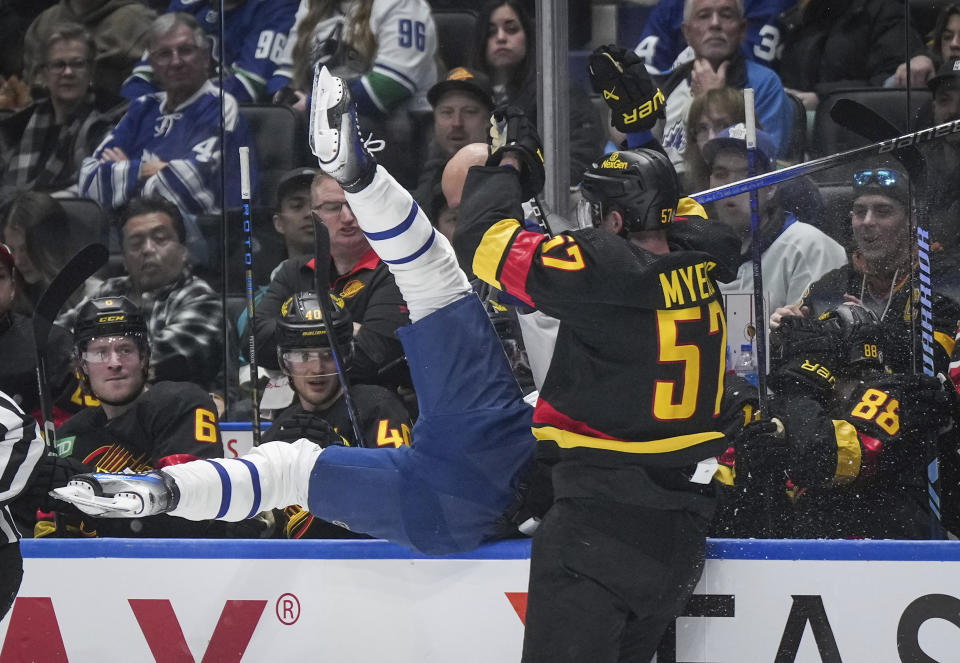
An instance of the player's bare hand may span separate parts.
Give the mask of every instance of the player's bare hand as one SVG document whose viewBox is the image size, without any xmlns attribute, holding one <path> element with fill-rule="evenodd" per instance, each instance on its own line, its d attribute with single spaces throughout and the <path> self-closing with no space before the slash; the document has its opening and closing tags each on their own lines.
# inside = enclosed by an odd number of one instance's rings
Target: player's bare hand
<svg viewBox="0 0 960 663">
<path fill-rule="evenodd" d="M 109 148 L 105 148 L 101 155 L 101 161 L 106 162 L 118 162 L 129 161 L 129 158 L 121 148 L 117 147 L 113 147 Z"/>
<path fill-rule="evenodd" d="M 726 84 L 726 74 L 728 66 L 728 61 L 722 62 L 719 67 L 715 70 L 710 62 L 704 58 L 700 58 L 694 61 L 691 73 L 691 91 L 694 97 L 700 96 L 711 90 L 723 88 Z"/>
<path fill-rule="evenodd" d="M 780 326 L 781 320 L 785 317 L 793 316 L 802 317 L 809 313 L 808 306 L 801 307 L 797 305 L 789 305 L 787 306 L 777 308 L 770 317 L 769 326 L 771 330 L 778 329 Z"/>
</svg>

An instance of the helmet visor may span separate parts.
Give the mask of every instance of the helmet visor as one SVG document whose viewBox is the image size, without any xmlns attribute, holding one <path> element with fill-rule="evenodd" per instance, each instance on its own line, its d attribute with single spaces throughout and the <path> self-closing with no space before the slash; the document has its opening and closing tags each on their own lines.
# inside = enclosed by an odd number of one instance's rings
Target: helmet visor
<svg viewBox="0 0 960 663">
<path fill-rule="evenodd" d="M 337 367 L 336 362 L 330 349 L 308 348 L 295 348 L 278 351 L 281 368 L 287 375 L 295 377 L 323 377 L 337 375 Z"/>
<path fill-rule="evenodd" d="M 591 202 L 582 197 L 577 204 L 576 213 L 576 222 L 579 229 L 598 227 L 601 219 L 601 205 L 597 202 Z"/>
<path fill-rule="evenodd" d="M 135 338 L 128 336 L 117 336 L 115 337 L 98 337 L 91 340 L 80 354 L 81 358 L 89 364 L 99 364 L 109 362 L 113 356 L 122 363 L 140 360 L 140 349 Z"/>
</svg>

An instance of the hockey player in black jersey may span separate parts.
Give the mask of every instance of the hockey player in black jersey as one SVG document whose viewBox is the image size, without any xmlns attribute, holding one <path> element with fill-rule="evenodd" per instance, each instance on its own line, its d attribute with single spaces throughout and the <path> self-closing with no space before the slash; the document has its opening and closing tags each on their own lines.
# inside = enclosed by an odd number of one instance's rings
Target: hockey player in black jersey
<svg viewBox="0 0 960 663">
<path fill-rule="evenodd" d="M 334 444 L 353 446 L 394 448 L 409 444 L 412 425 L 406 409 L 395 393 L 379 385 L 355 384 L 349 389 L 356 409 L 363 440 L 355 440 L 335 361 L 331 353 L 329 334 L 337 334 L 338 348 L 344 348 L 343 367 L 349 372 L 353 354 L 353 327 L 349 312 L 331 296 L 333 320 L 327 325 L 314 292 L 301 292 L 288 299 L 281 307 L 281 316 L 274 333 L 277 349 L 278 362 L 296 395 L 296 401 L 280 413 L 263 436 L 263 442 L 280 440 L 291 442 L 306 438 L 324 447 Z M 291 505 L 285 509 L 286 518 L 285 533 L 288 538 L 341 538 L 353 535 L 347 530 L 318 519 L 298 505 Z"/>
<path fill-rule="evenodd" d="M 749 424 L 736 442 L 735 482 L 739 488 L 721 518 L 720 528 L 723 535 L 801 538 L 873 538 L 924 539 L 930 537 L 931 513 L 927 482 L 927 444 L 936 444 L 942 432 L 951 427 L 956 413 L 956 393 L 951 382 L 924 375 L 892 373 L 887 370 L 886 335 L 876 314 L 857 304 L 847 302 L 813 320 L 795 316 L 785 316 L 771 338 L 775 364 L 769 381 L 775 395 L 769 402 L 767 415 L 781 421 L 780 434 L 772 438 L 763 425 Z M 758 499 L 758 490 L 771 486 L 771 496 Z"/>
<path fill-rule="evenodd" d="M 215 406 L 210 395 L 197 385 L 181 382 L 162 382 L 147 384 L 150 350 L 146 324 L 140 310 L 125 297 L 94 298 L 81 307 L 75 327 L 74 338 L 77 373 L 86 394 L 99 400 L 99 407 L 87 407 L 69 419 L 57 431 L 56 455 L 45 456 L 30 487 L 35 497 L 44 496 L 49 489 L 64 486 L 75 474 L 93 471 L 145 471 L 178 464 L 199 458 L 223 458 L 223 452 Z M 208 529 L 208 523 L 192 523 L 162 515 L 139 521 L 108 521 L 70 516 L 77 512 L 66 508 L 60 518 L 39 520 L 35 528 L 35 536 L 205 536 Z M 60 507 L 63 503 L 44 500 Z"/>
</svg>

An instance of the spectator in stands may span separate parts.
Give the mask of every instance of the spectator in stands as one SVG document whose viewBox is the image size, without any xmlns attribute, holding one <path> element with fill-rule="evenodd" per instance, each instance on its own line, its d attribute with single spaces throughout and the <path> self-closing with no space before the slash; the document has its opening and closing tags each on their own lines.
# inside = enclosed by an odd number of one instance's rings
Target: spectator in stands
<svg viewBox="0 0 960 663">
<path fill-rule="evenodd" d="M 15 259 L 19 294 L 23 299 L 24 305 L 22 311 L 31 316 L 40 297 L 50 283 L 81 245 L 94 241 L 99 241 L 100 237 L 84 237 L 79 229 L 71 227 L 65 210 L 59 202 L 47 194 L 24 190 L 13 199 L 6 217 L 3 232 L 3 240 L 11 250 Z M 75 306 L 87 294 L 100 284 L 100 279 L 92 277 L 67 300 L 68 306 Z"/>
<path fill-rule="evenodd" d="M 191 273 L 185 242 L 186 234 L 182 216 L 176 206 L 161 197 L 146 197 L 132 200 L 121 212 L 119 225 L 126 275 L 107 279 L 87 298 L 125 296 L 144 312 L 150 334 L 150 380 L 192 381 L 210 390 L 218 386 L 215 381 L 222 359 L 224 317 L 221 301 L 208 284 Z M 73 328 L 81 304 L 63 316 L 63 325 Z"/>
<path fill-rule="evenodd" d="M 685 124 L 692 101 L 710 90 L 728 86 L 736 89 L 753 88 L 755 92 L 755 110 L 758 123 L 772 137 L 779 156 L 784 154 L 789 145 L 793 128 L 793 103 L 788 97 L 777 75 L 768 68 L 745 59 L 739 49 L 744 37 L 746 27 L 741 0 L 691 0 L 685 6 L 683 31 L 696 59 L 677 68 L 661 84 L 661 89 L 666 98 L 665 110 L 666 114 L 661 143 L 680 174 L 686 169 L 683 159 L 688 143 Z"/>
<path fill-rule="evenodd" d="M 960 58 L 960 5 L 950 3 L 939 12 L 934 27 L 929 36 L 929 48 L 926 53 L 915 56 L 910 62 L 910 78 L 914 87 L 928 83 L 940 66 L 953 59 Z M 888 79 L 887 85 L 898 87 L 905 87 L 907 83 L 907 63 L 901 63 L 892 78 Z"/>
<path fill-rule="evenodd" d="M 263 442 L 280 440 L 290 442 L 306 438 L 323 447 L 335 444 L 372 448 L 409 446 L 412 423 L 405 407 L 396 394 L 379 385 L 357 384 L 351 386 L 351 396 L 361 439 L 356 438 L 336 367 L 330 351 L 330 334 L 338 340 L 342 364 L 349 369 L 354 353 L 352 321 L 348 312 L 335 302 L 331 302 L 332 322 L 327 321 L 321 310 L 315 291 L 296 293 L 284 305 L 282 318 L 277 323 L 275 340 L 279 351 L 281 367 L 296 396 L 295 402 L 278 414 L 263 437 Z M 285 533 L 288 538 L 354 538 L 348 530 L 315 518 L 299 506 L 285 508 L 287 519 Z"/>
<path fill-rule="evenodd" d="M 426 0 L 351 0 L 343 2 L 331 2 L 327 0 L 300 0 L 295 26 L 290 35 L 287 66 L 292 70 L 292 84 L 278 99 L 300 111 L 306 108 L 306 96 L 310 93 L 315 65 L 324 64 L 335 75 L 347 80 L 360 116 L 360 126 L 364 139 L 374 138 L 378 148 L 377 161 L 390 171 L 407 188 L 414 188 L 422 161 L 415 123 L 431 109 L 425 94 L 438 79 L 437 34 L 430 6 Z"/>
<path fill-rule="evenodd" d="M 448 207 L 438 195 L 440 182 L 445 165 L 456 152 L 467 144 L 485 142 L 490 129 L 490 115 L 494 107 L 492 87 L 486 74 L 463 67 L 457 67 L 448 72 L 446 78 L 434 85 L 428 92 L 428 99 L 433 107 L 433 138 L 431 148 L 432 157 L 423 165 L 416 188 L 412 193 L 413 197 L 432 219 L 437 219 L 442 210 Z"/>
<path fill-rule="evenodd" d="M 641 39 L 634 51 L 647 65 L 663 74 L 693 59 L 693 52 L 687 45 L 682 31 L 683 13 L 686 0 L 659 0 L 651 10 L 644 25 Z M 797 0 L 744 0 L 743 15 L 747 22 L 746 37 L 741 47 L 743 57 L 772 67 L 779 42 L 779 32 L 775 25 L 778 15 L 796 5 Z"/>
<path fill-rule="evenodd" d="M 0 121 L 0 196 L 25 189 L 47 192 L 75 192 L 82 160 L 94 151 L 107 132 L 117 123 L 125 108 L 122 98 L 112 93 L 92 87 L 95 70 L 96 45 L 88 32 L 78 24 L 53 25 L 46 33 L 46 43 L 36 46 L 38 74 L 37 79 L 49 94 L 14 115 Z"/>
<path fill-rule="evenodd" d="M 59 430 L 56 455 L 45 455 L 27 493 L 48 511 L 63 505 L 51 503 L 46 491 L 66 484 L 74 474 L 97 470 L 140 471 L 183 463 L 202 458 L 223 458 L 223 449 L 214 402 L 203 389 L 186 381 L 147 383 L 155 365 L 151 354 L 158 345 L 150 330 L 158 330 L 147 320 L 134 302 L 116 293 L 86 301 L 79 309 L 75 333 L 76 370 L 86 393 L 100 401 L 70 418 Z M 39 521 L 34 530 L 35 536 L 198 537 L 222 532 L 225 528 L 215 523 L 176 520 L 162 515 L 143 521 L 142 526 L 131 527 L 129 522 L 80 517 L 74 511 L 58 509 L 58 519 Z"/>
<path fill-rule="evenodd" d="M 536 123 L 537 117 L 536 36 L 533 22 L 520 0 L 490 0 L 481 8 L 474 45 L 473 66 L 488 75 L 493 84 L 496 105 L 507 103 L 521 108 L 526 116 Z M 570 185 L 575 187 L 580 181 L 583 173 L 595 159 L 602 155 L 606 140 L 605 129 L 586 92 L 571 80 L 569 89 L 570 127 Z"/>
<path fill-rule="evenodd" d="M 702 154 L 703 146 L 725 129 L 745 120 L 744 103 L 742 90 L 725 86 L 712 89 L 693 99 L 690 105 L 686 125 L 687 147 L 684 153 L 685 168 L 682 180 L 683 192 L 696 192 L 708 188 L 710 176 L 709 168 Z"/>
<path fill-rule="evenodd" d="M 780 187 L 772 186 L 758 190 L 759 226 L 757 235 L 761 245 L 761 262 L 765 304 L 770 311 L 798 302 L 807 286 L 827 272 L 847 264 L 847 255 L 842 246 L 816 227 L 798 220 L 794 214 L 785 209 L 779 195 Z M 741 263 L 735 280 L 719 284 L 723 293 L 753 293 L 753 281 L 751 217 L 749 194 L 743 193 L 715 202 L 710 217 L 726 224 L 738 233 L 742 240 Z M 710 188 L 744 179 L 748 176 L 747 165 L 746 130 L 743 124 L 737 124 L 722 131 L 703 146 L 703 156 L 710 170 Z M 768 172 L 775 167 L 773 141 L 764 131 L 757 131 L 756 173 Z"/>
<path fill-rule="evenodd" d="M 221 92 L 207 78 L 210 58 L 206 35 L 192 16 L 182 13 L 162 14 L 152 23 L 149 40 L 150 60 L 163 91 L 146 95 L 135 100 L 116 128 L 83 163 L 79 180 L 81 194 L 97 201 L 106 209 L 116 209 L 138 195 L 160 195 L 173 202 L 184 216 L 219 213 L 223 205 L 234 206 L 240 203 L 238 146 L 250 144 L 245 121 L 239 113 L 236 100 L 228 92 L 222 95 L 223 107 L 221 115 Z M 221 168 L 227 167 L 226 192 L 221 189 Z M 221 135 L 225 135 L 225 143 L 221 146 Z"/>
<path fill-rule="evenodd" d="M 904 13 L 902 3 L 889 0 L 858 0 L 851 2 L 837 2 L 833 0 L 806 0 L 781 17 L 782 57 L 779 61 L 778 70 L 784 85 L 803 101 L 808 110 L 816 109 L 822 96 L 835 89 L 883 85 L 903 60 L 905 52 L 909 53 L 914 74 L 922 82 L 932 74 L 932 64 L 924 53 L 924 46 L 920 37 L 914 30 L 910 32 L 909 41 L 905 44 Z M 924 75 L 919 72 L 929 66 L 930 73 Z"/>
<path fill-rule="evenodd" d="M 38 414 L 40 406 L 36 368 L 36 357 L 33 327 L 29 318 L 15 310 L 15 301 L 17 294 L 17 284 L 15 262 L 11 252 L 7 246 L 0 244 L 0 389 L 14 400 L 27 414 Z M 76 411 L 70 405 L 71 397 L 75 396 L 77 385 L 73 375 L 72 356 L 72 339 L 69 333 L 61 327 L 53 325 L 46 348 L 46 378 L 52 401 L 62 410 Z M 83 405 L 78 396 L 76 406 Z"/>
<path fill-rule="evenodd" d="M 285 259 L 305 256 L 312 257 L 315 251 L 315 237 L 312 216 L 311 192 L 313 183 L 319 173 L 319 169 L 305 167 L 292 170 L 281 178 L 277 187 L 277 205 L 273 220 L 274 228 L 282 236 L 286 251 Z"/>
<path fill-rule="evenodd" d="M 928 163 L 929 199 L 926 204 L 931 216 L 928 228 L 932 239 L 944 249 L 955 251 L 960 249 L 960 140 L 953 134 L 937 140 L 923 143 L 920 148 Z M 933 94 L 931 106 L 932 122 L 936 125 L 960 119 L 960 59 L 953 59 L 945 62 L 927 85 Z M 957 17 L 960 22 L 960 12 Z"/>
<path fill-rule="evenodd" d="M 849 263 L 824 275 L 804 291 L 801 302 L 777 309 L 770 318 L 770 328 L 777 329 L 783 317 L 800 315 L 815 319 L 846 301 L 854 301 L 873 311 L 883 324 L 889 340 L 887 362 L 895 372 L 912 372 L 911 356 L 923 357 L 919 333 L 916 348 L 903 340 L 910 338 L 916 308 L 909 303 L 919 301 L 921 294 L 918 262 L 914 258 L 915 237 L 909 231 L 909 191 L 906 175 L 894 169 L 878 167 L 857 172 L 854 176 L 853 185 L 855 195 L 850 216 L 855 247 Z M 930 344 L 934 358 L 934 371 L 947 374 L 950 354 L 960 314 L 960 301 L 957 297 L 956 276 L 959 268 L 955 260 L 940 253 L 933 253 L 924 268 L 930 271 L 931 292 L 923 295 L 931 303 L 933 339 Z"/>
<path fill-rule="evenodd" d="M 269 101 L 274 94 L 289 83 L 289 70 L 281 66 L 289 34 L 293 26 L 298 0 L 225 0 L 223 22 L 223 57 L 225 68 L 222 88 L 241 103 Z M 172 0 L 166 13 L 182 12 L 193 16 L 203 33 L 209 37 L 202 45 L 214 62 L 219 63 L 222 54 L 210 52 L 211 47 L 221 45 L 220 0 Z M 164 87 L 163 77 L 156 71 L 156 64 L 152 58 L 144 56 L 133 68 L 132 75 L 123 83 L 122 94 L 130 100 L 158 91 Z M 214 83 L 219 87 L 219 79 L 215 78 Z"/>
<path fill-rule="evenodd" d="M 353 321 L 356 352 L 350 378 L 356 383 L 377 384 L 392 388 L 409 382 L 401 345 L 395 335 L 395 330 L 409 321 L 406 305 L 386 264 L 379 259 L 360 230 L 343 190 L 333 178 L 322 173 L 314 179 L 311 191 L 313 211 L 320 217 L 329 230 L 331 259 L 329 281 L 332 292 L 343 299 Z M 297 293 L 314 289 L 314 261 L 306 255 L 285 260 L 277 269 L 257 310 L 255 331 L 258 362 L 266 369 L 279 369 L 276 353 L 275 334 L 283 303 Z"/>
<path fill-rule="evenodd" d="M 27 80 L 34 81 L 44 63 L 49 34 L 60 24 L 69 22 L 82 25 L 93 37 L 96 47 L 93 51 L 95 64 L 93 80 L 95 86 L 118 95 L 122 84 L 146 48 L 149 28 L 156 15 L 154 11 L 138 0 L 60 0 L 56 5 L 46 10 L 30 25 L 25 37 L 24 70 Z"/>
</svg>

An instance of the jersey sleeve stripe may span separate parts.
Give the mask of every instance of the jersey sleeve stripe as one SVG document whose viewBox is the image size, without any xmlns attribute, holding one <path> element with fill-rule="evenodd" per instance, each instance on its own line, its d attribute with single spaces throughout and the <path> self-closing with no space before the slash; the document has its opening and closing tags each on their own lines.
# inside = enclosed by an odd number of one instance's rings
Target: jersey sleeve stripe
<svg viewBox="0 0 960 663">
<path fill-rule="evenodd" d="M 955 338 L 953 338 L 941 331 L 933 331 L 934 340 L 942 346 L 948 357 L 952 355 L 956 342 Z"/>
<path fill-rule="evenodd" d="M 859 477 L 861 466 L 861 452 L 860 441 L 855 427 L 845 420 L 833 420 L 833 423 L 837 445 L 837 462 L 835 477 L 838 482 L 847 483 Z"/>
<path fill-rule="evenodd" d="M 226 515 L 229 509 L 232 496 L 232 487 L 230 479 L 226 469 L 220 463 L 209 463 L 214 467 L 221 480 L 221 504 L 219 510 L 214 518 L 219 519 Z"/>
<path fill-rule="evenodd" d="M 434 231 L 425 243 L 417 250 L 413 253 L 405 257 L 401 258 L 388 260 L 381 258 L 385 263 L 392 264 L 403 264 L 411 262 L 425 253 L 433 244 L 436 233 Z"/>
<path fill-rule="evenodd" d="M 538 233 L 521 230 L 514 239 L 500 269 L 499 279 L 507 292 L 517 297 L 530 306 L 534 306 L 533 300 L 528 293 L 526 287 L 527 279 L 538 249 L 546 237 Z"/>
<path fill-rule="evenodd" d="M 374 232 L 364 232 L 367 238 L 375 241 L 379 241 L 393 238 L 401 234 L 410 228 L 416 218 L 419 208 L 415 200 L 407 217 L 399 224 L 386 230 Z"/>
<path fill-rule="evenodd" d="M 503 287 L 498 278 L 499 267 L 514 237 L 520 229 L 520 223 L 515 219 L 504 219 L 491 226 L 484 234 L 475 252 L 472 268 L 477 277 L 502 291 Z"/>
<path fill-rule="evenodd" d="M 247 468 L 250 473 L 251 477 L 253 493 L 252 498 L 252 506 L 250 511 L 245 519 L 251 518 L 260 512 L 261 498 L 261 484 L 258 470 L 254 464 L 242 458 L 238 458 Z"/>
</svg>

